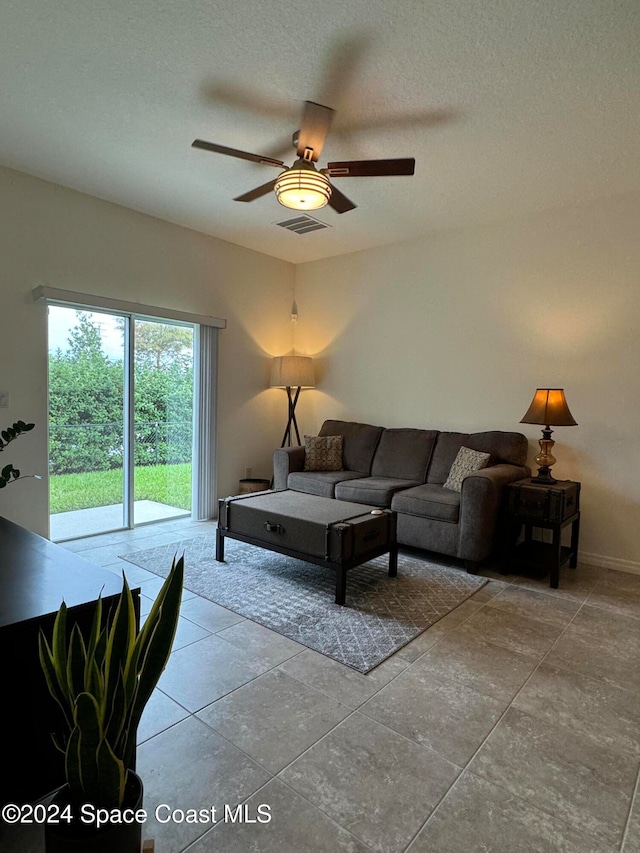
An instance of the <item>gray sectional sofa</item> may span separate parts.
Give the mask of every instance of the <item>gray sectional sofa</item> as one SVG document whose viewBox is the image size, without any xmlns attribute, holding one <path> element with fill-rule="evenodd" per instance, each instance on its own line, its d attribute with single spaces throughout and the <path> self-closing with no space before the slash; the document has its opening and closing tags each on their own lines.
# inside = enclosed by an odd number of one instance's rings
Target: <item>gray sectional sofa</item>
<svg viewBox="0 0 640 853">
<path fill-rule="evenodd" d="M 453 556 L 463 560 L 468 571 L 475 573 L 494 548 L 502 490 L 507 483 L 530 476 L 530 470 L 526 465 L 528 442 L 524 435 L 514 432 L 493 431 L 466 433 L 406 428 L 390 429 L 367 424 L 334 420 L 326 420 L 318 435 L 343 435 L 343 471 L 304 471 L 305 446 L 280 448 L 274 452 L 274 488 L 291 490 L 393 509 L 398 513 L 398 543 Z M 488 466 L 465 477 L 460 493 L 443 487 L 460 446 L 491 454 Z"/>
</svg>

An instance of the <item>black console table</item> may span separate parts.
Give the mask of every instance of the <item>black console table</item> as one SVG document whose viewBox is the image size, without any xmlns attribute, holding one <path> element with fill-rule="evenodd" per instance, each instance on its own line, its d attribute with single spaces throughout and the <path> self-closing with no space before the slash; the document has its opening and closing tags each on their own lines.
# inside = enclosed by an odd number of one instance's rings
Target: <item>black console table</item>
<svg viewBox="0 0 640 853">
<path fill-rule="evenodd" d="M 68 631 L 76 621 L 84 632 L 90 629 L 97 598 L 101 595 L 106 608 L 116 600 L 122 588 L 122 581 L 118 576 L 5 519 L 0 516 L 0 662 L 3 672 L 2 709 L 5 735 L 14 748 L 4 750 L 3 771 L 0 775 L 0 805 L 6 802 L 25 803 L 35 800 L 64 783 L 63 756 L 53 746 L 50 735 L 59 718 L 60 711 L 49 695 L 39 662 L 38 637 L 40 628 L 50 635 L 58 608 L 64 599 L 68 607 Z M 139 614 L 139 587 L 132 591 L 137 614 Z"/>
</svg>

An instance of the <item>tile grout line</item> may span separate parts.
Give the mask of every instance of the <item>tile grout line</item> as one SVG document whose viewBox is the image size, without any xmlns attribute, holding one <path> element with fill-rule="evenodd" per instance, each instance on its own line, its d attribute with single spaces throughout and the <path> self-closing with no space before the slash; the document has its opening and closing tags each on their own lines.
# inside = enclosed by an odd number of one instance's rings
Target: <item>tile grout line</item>
<svg viewBox="0 0 640 853">
<path fill-rule="evenodd" d="M 273 776 L 257 788 L 254 792 L 243 799 L 239 804 L 240 805 L 247 803 L 249 799 L 262 791 L 270 784 L 275 781 L 282 785 L 316 809 L 342 831 L 346 832 L 350 836 L 374 853 L 373 849 L 352 832 L 344 827 L 333 818 L 327 814 L 304 796 L 276 776 Z M 213 833 L 216 827 L 214 826 L 207 830 L 200 836 L 189 843 L 187 847 L 179 849 L 178 853 L 186 853 L 204 838 L 205 835 Z"/>
<path fill-rule="evenodd" d="M 257 679 L 268 673 L 278 668 L 284 661 L 280 663 L 271 665 L 265 670 L 253 676 L 243 683 L 227 691 L 220 696 L 193 711 L 188 712 L 193 715 L 198 713 L 208 706 L 213 704 L 219 700 L 232 694 L 244 687 L 252 683 Z M 211 634 L 193 642 L 176 650 L 180 651 L 194 645 L 199 642 L 207 640 L 214 636 L 218 637 L 218 634 Z M 174 701 L 175 701 L 183 707 L 185 706 L 168 693 L 165 688 L 161 691 Z M 243 651 L 240 647 L 236 646 L 223 638 L 219 637 L 223 641 L 234 648 Z M 290 657 L 295 657 L 303 652 L 299 652 Z"/>
<path fill-rule="evenodd" d="M 315 746 L 323 740 L 358 711 L 352 709 L 349 714 L 330 728 L 327 732 L 316 740 L 295 757 L 287 764 L 274 774 L 256 759 L 204 720 L 196 716 L 199 711 L 190 714 L 191 717 L 196 717 L 199 723 L 204 725 L 234 748 L 239 750 L 243 755 L 260 768 L 269 774 L 270 778 L 259 790 L 264 787 L 270 782 L 276 780 L 281 784 L 315 808 L 340 828 L 346 831 L 353 837 L 369 849 L 373 849 L 368 844 L 351 830 L 344 826 L 317 804 L 311 801 L 306 795 L 299 791 L 280 777 L 281 773 L 288 768 Z M 257 792 L 254 792 L 241 802 L 245 802 Z M 230 692 L 235 692 L 241 688 L 239 687 Z M 230 693 L 224 695 L 231 695 Z"/>
<path fill-rule="evenodd" d="M 584 603 L 592 607 L 597 607 L 597 608 L 624 618 L 629 618 L 633 620 L 640 621 L 640 617 L 633 614 L 624 613 L 615 609 L 615 607 L 608 607 L 589 602 L 589 600 L 600 584 L 604 582 L 601 578 L 589 593 Z M 611 569 L 606 571 L 612 571 Z"/>
<path fill-rule="evenodd" d="M 538 662 L 534 669 L 513 696 L 508 706 L 487 735 L 483 743 L 473 755 L 465 767 L 466 768 L 476 756 L 482 747 L 502 720 L 515 701 L 528 684 L 552 651 L 584 606 L 584 601 L 576 611 L 549 648 Z"/>
<path fill-rule="evenodd" d="M 497 727 L 502 721 L 508 712 L 513 706 L 518 697 L 526 687 L 537 672 L 565 633 L 581 611 L 585 605 L 586 599 L 584 600 L 544 655 L 535 668 L 518 690 L 505 710 L 485 738 L 480 746 L 466 764 L 463 770 L 468 772 L 483 779 L 485 778 L 477 773 L 469 769 L 469 766 L 489 739 Z M 543 808 L 542 808 L 522 797 L 519 798 L 543 812 L 575 829 L 576 827 Z M 511 795 L 515 795 L 509 789 L 491 780 L 485 780 Z M 590 832 L 577 828 L 589 837 L 596 838 Z M 534 715 L 529 715 L 535 718 Z M 574 670 L 567 670 L 573 672 Z"/>
<path fill-rule="evenodd" d="M 352 830 L 345 827 L 318 805 L 314 803 L 304 794 L 294 788 L 284 780 L 275 775 L 274 779 L 276 779 L 289 790 L 304 800 L 339 827 L 347 832 L 361 844 L 365 846 L 369 850 L 375 850 L 370 845 L 357 835 Z"/>
<path fill-rule="evenodd" d="M 241 753 L 244 757 L 258 768 L 268 775 L 269 778 L 254 791 L 247 795 L 239 804 L 244 804 L 253 796 L 277 778 L 277 774 L 274 774 L 254 757 L 248 754 L 243 748 L 239 746 L 204 720 L 196 715 L 207 706 L 202 706 L 204 707 L 195 712 L 188 711 L 188 716 L 172 724 L 144 741 L 144 745 L 158 736 L 165 733 L 178 725 L 190 719 L 195 721 L 200 725 L 204 726 L 230 746 L 233 749 Z M 211 827 L 188 844 L 186 848 L 180 848 L 179 853 L 183 853 L 200 841 L 204 836 L 213 831 L 216 827 Z M 231 692 L 233 692 L 241 688 L 236 688 L 228 694 L 224 694 L 229 696 Z M 335 820 L 326 815 L 330 819 L 339 826 Z M 278 781 L 284 784 L 283 780 L 278 779 Z M 290 788 L 292 790 L 296 793 L 295 790 Z M 216 704 L 215 703 L 208 703 L 210 704 Z M 311 805 L 315 805 L 312 802 Z M 169 695 L 165 693 L 164 695 Z M 327 813 L 321 812 L 325 814 Z"/>
<path fill-rule="evenodd" d="M 269 669 L 244 684 L 240 685 L 212 702 L 204 706 L 192 714 L 197 714 L 214 705 L 221 700 L 225 699 L 244 688 L 255 682 L 264 676 L 276 672 L 280 672 L 289 678 L 294 680 L 303 686 L 326 699 L 330 699 L 331 701 L 348 709 L 350 713 L 336 724 L 337 725 L 349 716 L 356 710 L 346 703 L 329 696 L 322 691 L 296 678 L 285 671 L 278 668 L 282 665 L 278 663 L 276 666 Z M 288 661 L 302 653 L 298 653 L 287 659 Z M 209 727 L 216 731 L 215 727 L 207 723 Z"/>
<path fill-rule="evenodd" d="M 640 806 L 640 768 L 639 768 L 635 786 L 631 799 L 627 816 L 622 836 L 622 840 L 619 848 L 622 853 L 628 836 L 631 822 L 631 818 L 636 801 Z"/>
<path fill-rule="evenodd" d="M 503 712 L 496 721 L 494 725 L 486 735 L 478 747 L 473 754 L 462 768 L 461 772 L 449 787 L 444 793 L 430 814 L 419 828 L 405 849 L 406 851 L 433 817 L 440 806 L 451 792 L 465 772 L 472 773 L 473 776 L 479 776 L 469 769 L 469 766 L 476 756 L 478 754 L 507 713 L 520 693 L 528 683 L 538 670 L 553 646 L 552 646 L 538 662 L 530 674 L 513 696 Z M 488 607 L 491 601 L 506 590 L 501 590 L 498 594 L 482 604 L 482 606 L 477 612 L 486 607 Z M 575 617 L 583 605 L 581 605 L 553 644 L 560 638 L 570 623 Z M 511 796 L 518 796 L 499 785 L 495 786 L 506 792 Z M 517 797 L 537 809 L 538 807 L 521 797 Z M 492 784 L 496 784 L 494 781 L 486 780 L 482 776 L 478 777 Z M 497 643 L 493 643 L 501 648 L 509 648 Z M 550 814 L 543 809 L 539 810 L 545 813 Z M 513 582 L 507 585 L 508 586 L 513 586 Z M 428 654 L 430 650 L 424 653 Z"/>
<path fill-rule="evenodd" d="M 360 713 L 357 708 L 348 715 L 306 749 L 298 756 L 282 768 L 275 777 L 289 788 L 309 802 L 308 798 L 295 788 L 280 777 L 280 774 L 290 767 L 308 752 L 331 734 L 356 714 Z M 374 723 L 386 729 L 393 734 L 401 738 L 412 746 L 417 747 L 426 753 L 431 752 L 458 770 L 464 770 L 453 762 L 441 755 L 431 748 L 418 743 L 405 735 L 396 731 L 385 724 L 371 718 L 366 715 L 369 721 Z M 331 817 L 322 807 L 316 804 L 312 803 L 317 808 L 328 817 Z M 350 832 L 360 841 L 368 846 L 366 842 L 353 832 Z M 456 780 L 457 780 L 462 773 L 457 773 Z M 419 832 L 424 824 L 420 825 Z M 402 849 L 407 850 L 408 845 Z M 409 843 L 413 842 L 413 837 Z M 435 811 L 436 805 L 432 812 Z M 455 779 L 451 786 L 455 783 Z"/>
<path fill-rule="evenodd" d="M 405 852 L 432 818 L 441 804 L 453 789 L 464 773 L 467 772 L 494 785 L 507 793 L 511 796 L 514 796 L 536 809 L 563 823 L 576 831 L 576 827 L 559 817 L 521 796 L 513 792 L 492 780 L 488 780 L 479 774 L 469 769 L 469 766 L 487 742 L 497 727 L 502 721 L 520 694 L 537 672 L 566 631 L 576 618 L 585 605 L 590 593 L 580 604 L 580 605 L 549 648 L 545 653 L 533 670 L 514 695 L 507 706 L 494 725 L 484 738 L 482 742 L 462 769 L 462 771 L 443 795 L 438 803 L 413 837 Z M 492 598 L 483 603 L 482 607 L 487 607 L 493 599 L 500 595 L 504 590 Z M 629 820 L 634 801 L 634 796 L 632 793 L 629 815 L 627 819 L 627 827 Z M 592 838 L 596 838 L 591 833 L 579 828 L 578 831 L 582 832 Z M 636 783 L 636 790 L 638 790 L 640 783 L 640 769 Z M 568 671 L 573 672 L 575 671 L 563 666 Z M 496 643 L 502 648 L 508 648 Z M 424 653 L 429 654 L 430 649 Z"/>
<path fill-rule="evenodd" d="M 398 678 L 404 674 L 419 660 L 426 654 L 427 654 L 439 643 L 457 628 L 478 612 L 484 605 L 481 604 L 475 612 L 470 614 L 470 615 L 454 626 L 441 637 L 436 640 L 433 645 L 414 660 L 410 661 L 402 657 L 399 653 L 403 647 L 380 663 L 384 663 L 389 660 L 391 660 L 396 654 L 402 662 L 407 664 L 405 668 L 389 679 L 389 681 L 377 688 L 374 692 L 355 707 L 352 707 L 349 703 L 339 700 L 342 704 L 352 708 L 353 711 L 359 711 L 362 707 L 365 704 L 376 696 L 380 692 L 390 685 Z M 320 688 L 319 687 L 315 689 L 323 695 L 330 698 L 335 698 Z M 291 675 L 291 677 L 295 678 L 303 684 L 307 686 L 313 686 L 295 676 Z M 362 675 L 365 679 L 369 673 L 360 673 L 356 670 L 354 670 L 358 675 Z M 437 622 L 421 633 L 425 633 L 432 627 L 434 627 L 439 623 Z M 346 664 L 341 664 L 341 661 L 336 661 L 339 665 L 346 666 Z M 419 634 L 413 640 L 417 639 L 423 634 Z M 306 648 L 304 651 L 308 650 L 315 651 L 317 650 Z M 470 601 L 470 598 L 465 600 L 466 601 Z M 322 654 L 319 651 L 315 653 Z M 370 719 L 374 718 L 368 717 Z M 396 732 L 398 734 L 402 734 L 397 732 Z M 350 669 L 352 668 L 346 667 Z"/>
</svg>

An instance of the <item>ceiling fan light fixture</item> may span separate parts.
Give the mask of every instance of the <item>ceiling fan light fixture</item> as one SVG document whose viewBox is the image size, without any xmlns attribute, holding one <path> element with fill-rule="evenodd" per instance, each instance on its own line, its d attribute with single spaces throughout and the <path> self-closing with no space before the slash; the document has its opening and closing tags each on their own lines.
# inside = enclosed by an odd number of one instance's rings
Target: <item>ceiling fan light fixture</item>
<svg viewBox="0 0 640 853">
<path fill-rule="evenodd" d="M 331 194 L 331 184 L 325 175 L 317 171 L 313 164 L 302 159 L 297 161 L 292 167 L 282 172 L 276 181 L 274 188 L 278 202 L 288 208 L 298 210 L 314 210 L 325 206 L 329 201 Z"/>
</svg>

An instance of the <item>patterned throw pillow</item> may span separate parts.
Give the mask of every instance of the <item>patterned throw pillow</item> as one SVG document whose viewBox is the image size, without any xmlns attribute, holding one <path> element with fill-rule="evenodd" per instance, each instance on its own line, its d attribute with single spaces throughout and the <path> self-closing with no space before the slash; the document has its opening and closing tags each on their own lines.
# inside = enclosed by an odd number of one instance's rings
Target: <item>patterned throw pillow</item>
<svg viewBox="0 0 640 853">
<path fill-rule="evenodd" d="M 305 456 L 304 471 L 338 471 L 343 470 L 342 458 L 343 448 L 343 436 L 311 436 L 305 435 Z"/>
<path fill-rule="evenodd" d="M 448 478 L 443 485 L 444 488 L 455 491 L 460 492 L 462 487 L 462 480 L 468 475 L 487 466 L 490 458 L 490 454 L 473 450 L 464 446 L 461 446 L 449 472 Z"/>
</svg>

